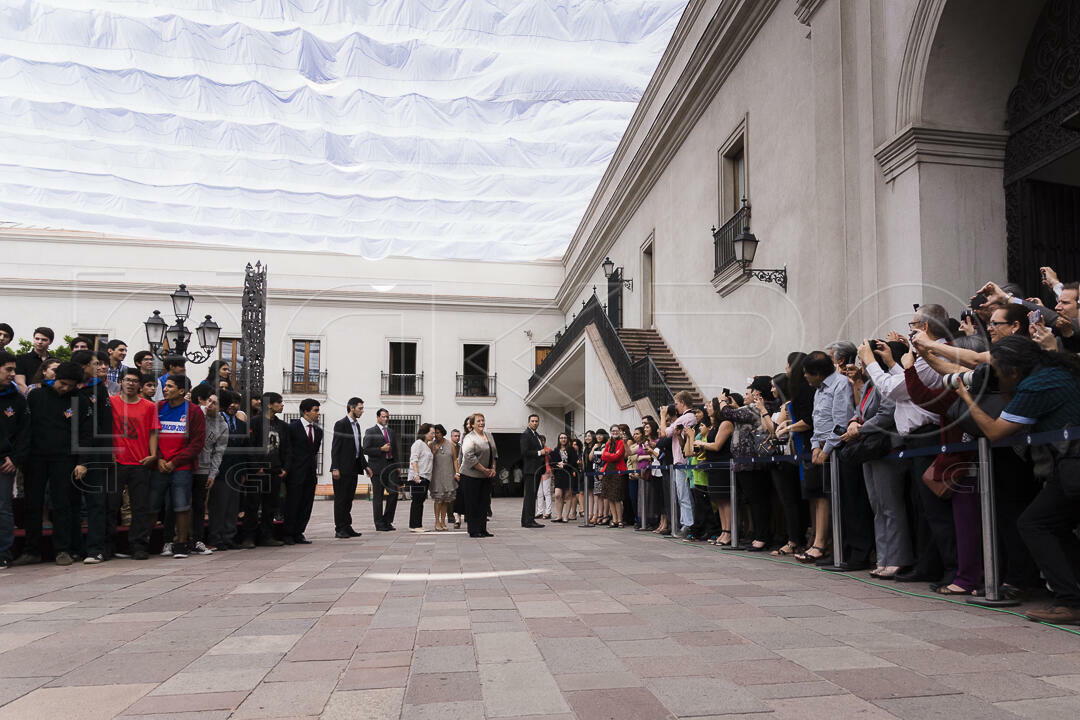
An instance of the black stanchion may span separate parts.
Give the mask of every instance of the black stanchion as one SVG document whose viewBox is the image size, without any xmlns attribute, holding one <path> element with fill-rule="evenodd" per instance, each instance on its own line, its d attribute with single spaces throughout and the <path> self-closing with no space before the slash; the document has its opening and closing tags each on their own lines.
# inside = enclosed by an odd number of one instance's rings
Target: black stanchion
<svg viewBox="0 0 1080 720">
<path fill-rule="evenodd" d="M 729 495 L 731 507 L 730 516 L 730 545 L 720 547 L 727 551 L 741 551 L 745 549 L 740 546 L 738 526 L 738 507 L 737 502 L 738 498 L 736 476 L 734 465 L 733 463 L 729 465 L 729 478 L 730 484 L 729 491 Z"/>
<path fill-rule="evenodd" d="M 591 476 L 587 472 L 583 472 L 583 510 L 579 527 L 584 528 L 593 526 L 589 519 L 589 498 L 591 494 Z"/>
<path fill-rule="evenodd" d="M 635 526 L 635 531 L 645 531 L 647 526 L 646 511 L 645 475 L 639 471 L 638 484 L 637 513 L 638 517 Z M 651 466 L 643 472 L 651 473 Z"/>
<path fill-rule="evenodd" d="M 839 465 L 835 457 L 835 449 L 828 459 L 830 474 L 830 498 L 833 545 L 832 553 L 833 559 L 832 565 L 818 566 L 823 570 L 834 572 L 845 571 L 841 565 L 843 544 L 841 517 L 840 486 L 840 478 Z"/>
<path fill-rule="evenodd" d="M 998 571 L 996 513 L 993 483 L 993 470 L 991 450 L 989 440 L 985 438 L 978 438 L 978 489 L 980 496 L 984 574 L 985 596 L 968 600 L 969 604 L 991 607 L 1016 606 L 1019 602 L 1001 597 Z"/>
<path fill-rule="evenodd" d="M 668 471 L 670 490 L 669 527 L 672 536 L 677 536 L 682 529 L 679 512 L 680 508 L 677 493 L 677 473 L 674 466 L 669 466 Z"/>
</svg>

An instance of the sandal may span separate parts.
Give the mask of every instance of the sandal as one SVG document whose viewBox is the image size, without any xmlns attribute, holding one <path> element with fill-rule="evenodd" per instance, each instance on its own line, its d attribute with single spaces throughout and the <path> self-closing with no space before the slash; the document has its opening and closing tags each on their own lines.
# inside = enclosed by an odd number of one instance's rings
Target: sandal
<svg viewBox="0 0 1080 720">
<path fill-rule="evenodd" d="M 730 531 L 723 530 L 717 538 L 715 545 L 720 546 L 731 546 Z M 728 536 L 726 540 L 723 540 L 724 536 Z"/>
<path fill-rule="evenodd" d="M 769 553 L 773 556 L 787 556 L 794 555 L 798 547 L 793 543 L 789 542 L 783 546 Z"/>
<path fill-rule="evenodd" d="M 805 551 L 794 556 L 798 562 L 806 564 L 811 564 L 816 562 L 825 556 L 825 548 L 814 545 L 809 548 Z M 814 550 L 818 551 L 818 555 L 812 555 L 810 552 Z"/>
<path fill-rule="evenodd" d="M 965 589 L 953 584 L 949 584 L 947 585 L 942 585 L 935 590 L 936 594 L 947 596 L 974 596 L 974 591 Z"/>
</svg>

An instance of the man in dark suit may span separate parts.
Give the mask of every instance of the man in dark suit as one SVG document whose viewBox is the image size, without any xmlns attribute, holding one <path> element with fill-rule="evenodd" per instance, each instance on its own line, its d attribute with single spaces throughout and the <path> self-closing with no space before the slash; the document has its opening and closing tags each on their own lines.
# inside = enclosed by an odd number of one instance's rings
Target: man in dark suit
<svg viewBox="0 0 1080 720">
<path fill-rule="evenodd" d="M 536 522 L 534 517 L 538 482 L 545 468 L 545 457 L 551 449 L 545 448 L 538 432 L 539 422 L 539 415 L 533 414 L 528 417 L 528 426 L 522 433 L 520 439 L 520 448 L 522 460 L 524 498 L 521 517 L 521 525 L 525 528 L 539 528 L 545 526 Z"/>
<path fill-rule="evenodd" d="M 317 482 L 316 470 L 323 437 L 323 430 L 315 424 L 319 417 L 320 405 L 315 399 L 307 398 L 300 403 L 301 418 L 291 421 L 289 428 L 292 449 L 286 482 L 285 512 L 282 539 L 286 545 L 311 543 L 303 534 L 311 515 Z"/>
<path fill-rule="evenodd" d="M 395 530 L 392 524 L 396 508 L 399 484 L 397 460 L 394 446 L 393 437 L 388 428 L 389 412 L 381 407 L 377 412 L 377 424 L 367 429 L 364 434 L 363 451 L 367 457 L 372 483 L 372 502 L 374 523 L 377 531 L 391 531 Z M 385 513 L 383 491 L 389 493 L 385 499 Z"/>
<path fill-rule="evenodd" d="M 363 432 L 360 427 L 359 420 L 364 411 L 364 401 L 357 397 L 353 397 L 347 401 L 347 415 L 335 423 L 331 451 L 331 469 L 334 491 L 334 505 L 335 537 L 341 540 L 362 535 L 353 529 L 351 511 L 359 475 L 366 472 L 370 479 L 372 473 L 366 461 L 362 441 Z"/>
</svg>

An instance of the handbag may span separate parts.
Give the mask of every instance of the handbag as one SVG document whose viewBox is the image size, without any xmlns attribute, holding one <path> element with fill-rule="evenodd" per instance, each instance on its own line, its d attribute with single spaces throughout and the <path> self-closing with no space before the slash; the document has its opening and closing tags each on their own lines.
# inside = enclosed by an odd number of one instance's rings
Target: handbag
<svg viewBox="0 0 1080 720">
<path fill-rule="evenodd" d="M 889 433 L 883 432 L 873 432 L 871 433 L 861 433 L 852 440 L 846 442 L 838 453 L 842 461 L 860 464 L 885 457 L 892 451 L 892 439 Z"/>
<path fill-rule="evenodd" d="M 940 499 L 945 500 L 952 498 L 962 479 L 968 476 L 974 458 L 971 453 L 944 453 L 936 456 L 933 462 L 924 472 L 922 478 L 923 483 Z"/>
</svg>

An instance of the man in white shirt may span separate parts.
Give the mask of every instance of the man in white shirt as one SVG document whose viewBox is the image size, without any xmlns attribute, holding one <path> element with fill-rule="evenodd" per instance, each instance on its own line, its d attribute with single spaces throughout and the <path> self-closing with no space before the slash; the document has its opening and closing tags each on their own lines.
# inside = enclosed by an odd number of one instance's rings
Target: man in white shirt
<svg viewBox="0 0 1080 720">
<path fill-rule="evenodd" d="M 956 542 L 951 503 L 937 497 L 922 481 L 922 476 L 932 463 L 934 455 L 905 459 L 908 481 L 911 486 L 916 521 L 917 553 L 916 565 L 909 570 L 897 573 L 894 578 L 900 582 L 951 582 L 957 567 Z M 880 343 L 876 348 L 890 369 L 887 373 L 875 362 L 872 350 L 865 343 L 860 349 L 860 355 L 874 384 L 882 394 L 896 402 L 894 417 L 898 433 L 902 436 L 905 449 L 913 449 L 940 444 L 940 416 L 917 405 L 909 395 L 903 370 L 884 343 Z M 946 343 L 948 335 L 948 313 L 941 305 L 920 305 L 908 325 L 911 333 L 922 331 L 936 343 Z M 915 360 L 914 369 L 920 380 L 929 388 L 939 388 L 942 383 L 941 375 L 920 356 Z"/>
<path fill-rule="evenodd" d="M 334 506 L 335 538 L 346 539 L 362 535 L 353 528 L 351 511 L 359 475 L 364 472 L 371 479 L 372 472 L 367 463 L 362 445 L 363 431 L 358 422 L 364 411 L 364 401 L 358 397 L 348 399 L 346 416 L 335 423 L 331 449 L 331 472 L 334 489 Z"/>
</svg>

